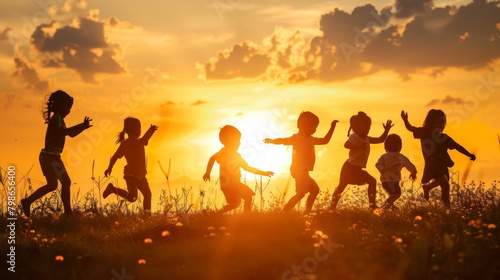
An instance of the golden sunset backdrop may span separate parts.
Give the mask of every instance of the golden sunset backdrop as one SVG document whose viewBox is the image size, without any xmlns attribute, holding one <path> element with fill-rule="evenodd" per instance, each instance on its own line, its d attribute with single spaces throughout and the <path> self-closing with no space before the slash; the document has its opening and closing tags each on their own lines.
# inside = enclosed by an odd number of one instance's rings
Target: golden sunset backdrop
<svg viewBox="0 0 500 280">
<path fill-rule="evenodd" d="M 151 124 L 160 126 L 146 149 L 149 181 L 153 192 L 153 211 L 161 189 L 166 188 L 166 181 L 158 162 L 168 171 L 171 188 L 193 187 L 194 192 L 216 188 L 217 168 L 212 171 L 212 182 L 203 182 L 202 177 L 209 157 L 222 147 L 218 140 L 219 129 L 226 124 L 234 125 L 242 131 L 241 155 L 254 167 L 275 172 L 264 195 L 284 193 L 290 178 L 291 148 L 263 144 L 263 138 L 288 137 L 297 131 L 296 120 L 301 111 L 312 111 L 320 117 L 320 123 L 315 136 L 324 137 L 332 120 L 340 120 L 330 143 L 316 148 L 317 158 L 312 177 L 317 180 L 322 190 L 332 192 L 337 184 L 341 166 L 349 154 L 343 145 L 346 140 L 350 117 L 362 110 L 372 118 L 371 136 L 379 136 L 383 131 L 382 124 L 389 118 L 396 124 L 391 131 L 403 137 L 403 153 L 418 167 L 419 180 L 424 163 L 419 144 L 405 128 L 400 116 L 401 109 L 407 111 L 412 125 L 421 126 L 428 109 L 440 108 L 449 116 L 445 132 L 477 156 L 466 179 L 491 182 L 499 179 L 500 155 L 499 136 L 500 130 L 500 6 L 498 2 L 482 0 L 466 1 L 309 1 L 281 0 L 105 1 L 77 0 L 3 1 L 0 16 L 0 70 L 1 168 L 16 165 L 19 177 L 28 172 L 35 189 L 45 183 L 38 161 L 38 154 L 43 146 L 46 128 L 41 112 L 45 96 L 60 88 L 74 97 L 74 105 L 66 120 L 67 126 L 77 125 L 86 116 L 91 117 L 93 126 L 75 138 L 67 138 L 63 158 L 73 183 L 73 194 L 79 187 L 82 192 L 92 187 L 92 166 L 96 177 L 102 177 L 112 154 L 117 150 L 116 137 L 123 128 L 123 118 L 130 116 L 140 118 L 144 133 Z M 367 168 L 368 172 L 378 178 L 374 164 L 384 151 L 383 145 L 373 145 Z M 462 178 L 469 166 L 469 159 L 455 151 L 449 151 Z M 123 188 L 123 158 L 115 166 L 112 174 Z M 248 185 L 253 188 L 256 176 L 244 173 Z"/>
</svg>

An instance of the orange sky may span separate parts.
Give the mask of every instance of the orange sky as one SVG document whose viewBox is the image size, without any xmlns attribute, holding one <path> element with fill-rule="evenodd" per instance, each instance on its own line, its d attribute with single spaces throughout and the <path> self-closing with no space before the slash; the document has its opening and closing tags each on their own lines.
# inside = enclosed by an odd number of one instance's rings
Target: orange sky
<svg viewBox="0 0 500 280">
<path fill-rule="evenodd" d="M 92 165 L 95 159 L 95 175 L 102 175 L 116 147 L 114 141 L 125 117 L 134 116 L 141 120 L 144 128 L 154 123 L 160 127 L 147 148 L 149 178 L 155 200 L 166 185 L 157 161 L 166 167 L 171 159 L 171 182 L 174 187 L 213 188 L 214 182 L 206 183 L 201 180 L 208 158 L 220 148 L 217 129 L 230 123 L 242 131 L 243 137 L 240 152 L 256 168 L 273 170 L 277 175 L 270 181 L 269 192 L 282 191 L 289 176 L 291 149 L 261 144 L 265 137 L 286 137 L 296 132 L 296 118 L 301 111 L 309 110 L 317 114 L 321 121 L 315 136 L 322 137 L 334 118 L 340 121 L 330 143 L 316 148 L 317 162 L 312 176 L 317 179 L 322 189 L 332 191 L 337 183 L 340 168 L 348 153 L 343 147 L 347 134 L 349 117 L 359 111 L 365 111 L 373 120 L 371 135 L 378 136 L 382 131 L 382 122 L 391 118 L 395 123 L 393 131 L 403 137 L 403 152 L 422 170 L 423 162 L 418 142 L 404 128 L 398 113 L 403 109 L 409 112 L 410 122 L 419 126 L 430 108 L 440 108 L 448 114 L 447 133 L 470 151 L 478 154 L 467 180 L 498 180 L 500 119 L 497 112 L 500 107 L 500 5 L 484 1 L 421 1 L 375 2 L 353 1 L 277 1 L 184 1 L 176 4 L 153 1 L 48 1 L 46 5 L 1 1 L 0 24 L 1 135 L 0 166 L 16 165 L 21 172 L 29 172 L 35 188 L 45 183 L 38 162 L 38 154 L 43 145 L 45 127 L 40 111 L 44 95 L 61 88 L 74 97 L 75 104 L 65 123 L 72 126 L 90 115 L 94 126 L 74 139 L 67 139 L 63 159 L 76 186 L 89 189 Z M 367 169 L 374 176 L 379 177 L 373 165 L 383 152 L 383 145 L 373 146 Z M 463 172 L 469 160 L 455 151 L 450 151 L 458 170 Z M 122 186 L 123 158 L 112 172 Z M 216 168 L 211 178 L 218 177 Z"/>
</svg>

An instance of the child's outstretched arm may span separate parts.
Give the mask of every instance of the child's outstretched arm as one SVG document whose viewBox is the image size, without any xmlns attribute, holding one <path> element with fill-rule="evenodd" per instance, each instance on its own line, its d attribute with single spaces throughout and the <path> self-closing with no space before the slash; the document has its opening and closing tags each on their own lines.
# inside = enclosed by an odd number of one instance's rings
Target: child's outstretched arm
<svg viewBox="0 0 500 280">
<path fill-rule="evenodd" d="M 203 180 L 206 181 L 210 181 L 210 174 L 212 169 L 215 162 L 215 153 L 209 160 L 207 166 L 205 174 L 203 176 Z"/>
<path fill-rule="evenodd" d="M 106 169 L 104 173 L 105 177 L 107 177 L 111 174 L 112 170 L 113 167 L 116 162 L 120 157 L 118 155 L 118 150 L 111 158 L 107 169 Z"/>
<path fill-rule="evenodd" d="M 267 138 L 262 141 L 267 144 L 277 144 L 288 145 L 292 145 L 292 143 L 291 138 L 277 138 L 273 139 Z"/>
<path fill-rule="evenodd" d="M 151 138 L 154 133 L 158 128 L 156 125 L 151 125 L 150 127 L 143 136 L 142 138 L 141 138 L 144 144 L 144 146 L 147 146 L 150 138 Z"/>
<path fill-rule="evenodd" d="M 69 128 L 66 128 L 64 134 L 70 136 L 70 137 L 74 137 L 76 136 L 86 129 L 92 126 L 89 122 L 93 120 L 86 116 L 83 122 L 79 124 Z"/>
<path fill-rule="evenodd" d="M 403 110 L 402 112 L 401 110 L 401 118 L 403 119 L 405 126 L 409 131 L 414 132 L 416 128 L 409 123 L 408 117 L 408 113 Z"/>
<path fill-rule="evenodd" d="M 385 140 L 390 130 L 394 125 L 393 125 L 391 120 L 386 120 L 388 121 L 384 124 L 383 125 L 384 131 L 381 136 L 377 138 L 369 137 L 369 140 L 370 144 L 376 144 L 383 143 Z"/>
<path fill-rule="evenodd" d="M 331 139 L 332 136 L 335 129 L 336 125 L 338 122 L 338 120 L 333 120 L 335 121 L 332 121 L 330 128 L 326 135 L 322 138 L 318 138 L 317 142 L 315 144 L 319 145 L 323 145 L 328 144 Z"/>
<path fill-rule="evenodd" d="M 246 165 L 248 166 L 242 166 L 243 169 L 249 172 L 259 175 L 266 176 L 270 176 L 274 175 L 274 172 L 270 171 L 262 171 L 262 170 Z"/>
<path fill-rule="evenodd" d="M 476 157 L 475 155 L 467 151 L 464 147 L 457 143 L 456 144 L 454 148 L 455 149 L 461 153 L 465 155 L 471 159 L 469 160 L 475 161 Z"/>
</svg>

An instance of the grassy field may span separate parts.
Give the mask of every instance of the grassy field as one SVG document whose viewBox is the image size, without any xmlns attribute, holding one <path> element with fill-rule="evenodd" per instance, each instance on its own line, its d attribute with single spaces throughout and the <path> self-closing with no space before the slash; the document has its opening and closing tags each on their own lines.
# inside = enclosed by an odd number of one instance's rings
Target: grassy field
<svg viewBox="0 0 500 280">
<path fill-rule="evenodd" d="M 4 261 L 0 279 L 235 279 L 500 279 L 500 203 L 495 183 L 487 187 L 472 182 L 466 186 L 454 186 L 452 193 L 452 210 L 441 208 L 438 189 L 434 193 L 430 204 L 418 198 L 418 191 L 406 193 L 399 202 L 400 210 L 396 212 L 368 212 L 366 202 L 366 188 L 354 188 L 346 195 L 335 216 L 326 210 L 328 194 L 324 194 L 313 215 L 305 216 L 295 212 L 284 214 L 275 207 L 244 213 L 238 212 L 222 215 L 209 211 L 186 210 L 190 207 L 168 205 L 166 213 L 154 213 L 149 217 L 119 205 L 95 206 L 90 196 L 75 207 L 77 215 L 70 218 L 59 217 L 56 195 L 40 203 L 31 220 L 21 218 L 17 221 L 16 236 L 16 273 L 9 272 Z M 9 249 L 7 231 L 2 237 L 0 250 L 4 256 Z M 7 222 L 5 218 L 0 222 L 5 229 Z M 384 198 L 383 192 L 379 192 L 379 200 Z M 280 203 L 268 203 L 279 207 Z"/>
</svg>

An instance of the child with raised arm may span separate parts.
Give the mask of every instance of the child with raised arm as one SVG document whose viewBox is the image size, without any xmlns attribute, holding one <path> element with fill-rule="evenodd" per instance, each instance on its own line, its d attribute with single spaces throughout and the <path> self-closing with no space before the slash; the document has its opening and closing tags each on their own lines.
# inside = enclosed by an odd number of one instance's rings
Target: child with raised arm
<svg viewBox="0 0 500 280">
<path fill-rule="evenodd" d="M 448 208 L 450 207 L 450 199 L 449 195 L 450 191 L 449 176 L 448 168 L 455 165 L 447 151 L 455 149 L 468 157 L 473 161 L 477 158 L 475 155 L 469 152 L 463 147 L 446 134 L 443 131 L 446 125 L 446 115 L 442 110 L 432 109 L 428 112 L 422 127 L 415 127 L 411 125 L 408 119 L 408 113 L 402 110 L 401 115 L 407 129 L 412 132 L 415 139 L 420 139 L 421 143 L 421 147 L 424 159 L 424 169 L 422 179 L 424 197 L 427 201 L 429 198 L 429 191 L 437 186 L 441 187 L 443 204 Z"/>
<path fill-rule="evenodd" d="M 21 200 L 23 211 L 26 216 L 30 218 L 30 208 L 32 203 L 48 193 L 57 189 L 59 180 L 61 183 L 61 197 L 64 209 L 64 213 L 67 217 L 72 214 L 70 199 L 71 198 L 70 191 L 71 180 L 61 159 L 61 154 L 63 150 L 66 136 L 74 137 L 80 134 L 84 130 L 92 126 L 90 123 L 91 119 L 85 116 L 83 122 L 67 129 L 64 118 L 69 114 L 73 104 L 73 98 L 60 89 L 50 94 L 43 113 L 45 121 L 48 125 L 45 138 L 45 147 L 40 151 L 39 160 L 43 174 L 46 178 L 47 184 L 41 187 L 28 197 Z"/>
<path fill-rule="evenodd" d="M 210 181 L 210 174 L 215 162 L 220 163 L 220 183 L 221 189 L 225 197 L 227 204 L 219 211 L 224 213 L 237 208 L 241 204 L 241 200 L 244 199 L 244 211 L 247 212 L 251 210 L 252 204 L 252 198 L 255 193 L 247 186 L 240 181 L 241 177 L 241 168 L 255 174 L 265 176 L 272 176 L 274 173 L 270 171 L 263 171 L 248 165 L 248 164 L 237 151 L 240 145 L 241 133 L 235 126 L 226 125 L 220 130 L 219 137 L 220 142 L 225 146 L 210 158 L 208 162 L 205 174 L 203 176 L 203 181 Z"/>
<path fill-rule="evenodd" d="M 152 194 L 146 176 L 147 172 L 146 165 L 145 147 L 148 143 L 153 134 L 159 128 L 153 124 L 140 139 L 141 129 L 141 124 L 139 120 L 135 118 L 129 117 L 124 120 L 124 128 L 120 133 L 116 143 L 120 145 L 117 150 L 111 158 L 108 168 L 103 172 L 107 178 L 111 173 L 114 165 L 118 159 L 125 157 L 127 164 L 124 168 L 124 176 L 127 186 L 127 190 L 121 189 L 116 187 L 111 183 L 109 183 L 103 193 L 103 197 L 106 198 L 111 194 L 115 194 L 125 199 L 130 202 L 136 202 L 139 190 L 143 196 L 143 210 L 147 213 L 151 211 L 151 206 Z M 129 138 L 124 138 L 126 133 Z"/>
<path fill-rule="evenodd" d="M 371 118 L 363 112 L 359 112 L 350 118 L 350 127 L 348 133 L 349 139 L 345 142 L 344 147 L 349 150 L 349 159 L 343 164 L 340 175 L 339 183 L 332 196 L 331 210 L 335 210 L 343 192 L 348 184 L 361 185 L 368 184 L 368 192 L 369 208 L 373 210 L 377 209 L 376 200 L 376 179 L 365 170 L 370 152 L 370 144 L 376 144 L 383 143 L 393 125 L 390 119 L 383 125 L 384 131 L 381 136 L 376 138 L 368 136 L 371 126 Z M 352 128 L 354 133 L 349 135 Z"/>
<path fill-rule="evenodd" d="M 311 212 L 314 202 L 319 192 L 319 187 L 315 180 L 310 176 L 309 171 L 313 171 L 315 160 L 315 145 L 324 145 L 329 143 L 338 121 L 336 120 L 332 121 L 330 128 L 326 135 L 322 138 L 317 138 L 312 136 L 316 131 L 319 124 L 319 118 L 311 112 L 305 111 L 300 114 L 297 122 L 298 132 L 290 137 L 286 138 L 269 139 L 269 138 L 264 139 L 264 143 L 273 144 L 292 145 L 293 147 L 291 168 L 290 169 L 292 177 L 295 179 L 296 187 L 296 193 L 287 203 L 284 208 L 285 213 L 291 209 L 309 192 L 309 195 L 307 199 L 305 213 L 308 214 Z"/>
<path fill-rule="evenodd" d="M 399 152 L 402 150 L 402 141 L 399 135 L 395 134 L 389 134 L 384 142 L 384 146 L 386 153 L 381 156 L 375 165 L 381 174 L 380 179 L 383 187 L 389 195 L 389 196 L 382 207 L 382 209 L 398 210 L 394 203 L 401 195 L 401 186 L 400 188 L 401 171 L 404 166 L 410 173 L 410 179 L 415 180 L 417 172 L 416 167 L 411 163 L 409 159 Z"/>
</svg>

